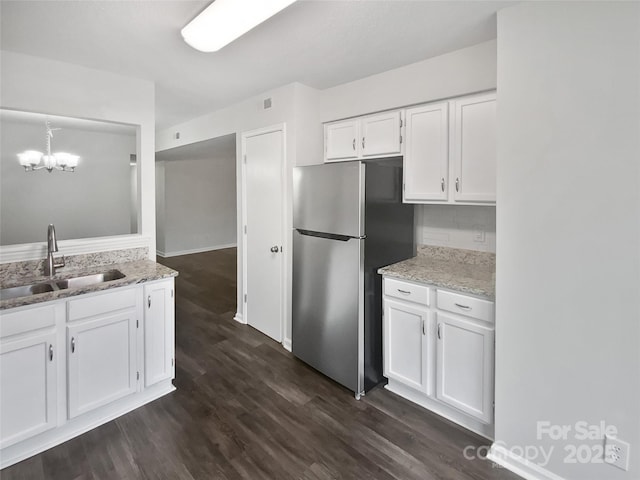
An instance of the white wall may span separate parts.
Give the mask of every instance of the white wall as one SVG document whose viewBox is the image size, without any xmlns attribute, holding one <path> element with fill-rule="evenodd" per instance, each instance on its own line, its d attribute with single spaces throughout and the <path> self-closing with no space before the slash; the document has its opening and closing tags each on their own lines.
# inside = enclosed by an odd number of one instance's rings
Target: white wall
<svg viewBox="0 0 640 480">
<path fill-rule="evenodd" d="M 138 192 L 140 208 L 139 223 L 140 243 L 148 246 L 151 258 L 155 257 L 155 176 L 154 157 L 155 129 L 155 90 L 154 83 L 70 64 L 1 50 L 0 59 L 2 66 L 0 74 L 0 107 L 5 108 L 75 117 L 125 123 L 138 125 L 137 148 L 138 167 L 140 171 Z M 64 242 L 59 242 L 61 252 L 65 253 Z"/>
<path fill-rule="evenodd" d="M 442 205 L 417 205 L 415 209 L 416 223 L 416 240 L 418 244 L 440 246 L 496 253 L 496 207 L 486 206 Z"/>
<path fill-rule="evenodd" d="M 157 193 L 164 193 L 162 200 L 164 217 L 158 224 L 158 254 L 165 256 L 171 256 L 230 247 L 236 245 L 237 228 L 236 223 L 237 214 L 236 201 L 236 145 L 235 136 L 231 135 L 209 147 L 202 149 L 196 154 L 190 153 L 188 147 L 180 147 L 172 153 L 172 160 L 161 161 L 163 173 L 157 177 L 157 184 L 162 181 L 163 185 L 157 185 Z M 163 157 L 162 152 L 157 155 L 158 160 Z"/>
<path fill-rule="evenodd" d="M 496 41 L 493 40 L 368 77 L 321 91 L 320 102 L 320 118 L 323 122 L 447 98 L 462 95 L 495 89 L 496 85 Z"/>
<path fill-rule="evenodd" d="M 528 446 L 556 449 L 545 469 L 563 478 L 578 480 L 640 479 L 640 3 L 615 2 L 534 2 L 500 11 L 498 17 L 498 160 L 496 362 L 496 439 L 509 449 Z M 630 472 L 604 464 L 565 462 L 567 445 L 587 445 L 588 451 L 603 440 L 576 440 L 574 428 L 565 440 L 553 441 L 546 435 L 538 438 L 536 427 L 538 420 L 574 427 L 579 420 L 595 425 L 603 421 L 618 428 L 618 437 L 632 444 Z"/>
<path fill-rule="evenodd" d="M 109 235 L 131 234 L 131 192 L 130 155 L 136 151 L 136 136 L 108 132 L 84 130 L 67 127 L 54 133 L 52 150 L 81 154 L 80 164 L 74 173 L 37 171 L 27 173 L 19 164 L 16 154 L 31 149 L 44 150 L 44 123 L 40 125 L 3 121 L 0 136 L 0 178 L 2 186 L 0 190 L 0 245 L 42 242 L 46 237 L 46 228 L 49 223 L 55 224 L 58 239 L 98 237 Z"/>
</svg>

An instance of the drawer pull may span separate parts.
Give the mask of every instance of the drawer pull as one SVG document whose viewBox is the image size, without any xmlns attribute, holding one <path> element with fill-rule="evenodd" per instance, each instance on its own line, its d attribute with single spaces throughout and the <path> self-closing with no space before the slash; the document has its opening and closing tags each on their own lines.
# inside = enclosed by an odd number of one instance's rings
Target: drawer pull
<svg viewBox="0 0 640 480">
<path fill-rule="evenodd" d="M 71 353 L 75 353 L 75 339 L 76 338 L 72 337 L 71 342 Z"/>
<path fill-rule="evenodd" d="M 397 289 L 398 292 L 408 295 L 412 294 L 410 293 L 412 292 L 404 290 L 400 289 Z"/>
<path fill-rule="evenodd" d="M 54 353 L 53 347 L 51 343 L 49 346 L 49 361 L 51 362 L 53 361 Z"/>
<path fill-rule="evenodd" d="M 465 305 L 460 304 L 458 303 L 454 303 L 455 305 L 456 306 L 462 309 L 469 310 L 473 309 L 472 308 L 472 307 Z"/>
<path fill-rule="evenodd" d="M 438 323 L 437 330 L 437 335 L 438 339 L 441 339 L 441 325 L 442 324 Z"/>
</svg>

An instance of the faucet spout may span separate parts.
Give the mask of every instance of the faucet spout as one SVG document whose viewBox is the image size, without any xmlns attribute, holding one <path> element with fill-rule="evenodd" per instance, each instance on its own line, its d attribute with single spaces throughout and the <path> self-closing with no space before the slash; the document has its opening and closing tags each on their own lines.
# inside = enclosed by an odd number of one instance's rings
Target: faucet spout
<svg viewBox="0 0 640 480">
<path fill-rule="evenodd" d="M 58 252 L 58 248 L 56 236 L 55 228 L 54 224 L 49 224 L 48 226 L 47 237 L 48 253 L 54 252 Z"/>
<path fill-rule="evenodd" d="M 44 274 L 47 276 L 53 276 L 56 272 L 56 268 L 61 268 L 65 266 L 65 261 L 63 255 L 57 262 L 54 258 L 53 253 L 58 252 L 58 248 L 55 230 L 55 226 L 53 224 L 49 224 L 47 232 L 47 257 L 45 261 L 44 268 Z"/>
</svg>

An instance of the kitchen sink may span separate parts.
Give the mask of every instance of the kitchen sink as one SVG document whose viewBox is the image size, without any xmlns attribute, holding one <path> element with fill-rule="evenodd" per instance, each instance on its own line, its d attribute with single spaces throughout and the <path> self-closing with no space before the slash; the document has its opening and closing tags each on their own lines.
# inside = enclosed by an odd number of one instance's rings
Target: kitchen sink
<svg viewBox="0 0 640 480">
<path fill-rule="evenodd" d="M 0 292 L 0 299 L 8 299 L 21 297 L 33 295 L 43 293 L 51 292 L 57 289 L 50 283 L 39 283 L 30 285 L 18 286 L 9 288 L 1 289 Z"/>
<path fill-rule="evenodd" d="M 0 292 L 0 300 L 8 299 L 28 296 L 66 289 L 86 287 L 119 279 L 124 278 L 124 274 L 118 270 L 109 270 L 109 271 L 101 273 L 80 276 L 62 280 L 43 282 L 32 284 L 1 289 Z"/>
<path fill-rule="evenodd" d="M 89 286 L 114 280 L 120 279 L 126 276 L 117 270 L 111 270 L 106 272 L 95 274 L 77 277 L 67 279 L 55 282 L 60 289 L 76 288 L 80 288 Z"/>
</svg>

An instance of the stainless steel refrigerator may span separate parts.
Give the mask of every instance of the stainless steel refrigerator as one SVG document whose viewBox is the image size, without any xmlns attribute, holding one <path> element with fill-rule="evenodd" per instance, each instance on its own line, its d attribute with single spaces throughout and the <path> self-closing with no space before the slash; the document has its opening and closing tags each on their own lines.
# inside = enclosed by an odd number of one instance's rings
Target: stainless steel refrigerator
<svg viewBox="0 0 640 480">
<path fill-rule="evenodd" d="M 415 256 L 413 205 L 402 204 L 402 158 L 390 158 L 379 160 L 344 162 L 294 168 L 293 178 L 293 274 L 292 351 L 295 356 L 354 392 L 357 398 L 382 381 L 382 282 L 377 268 Z"/>
</svg>

